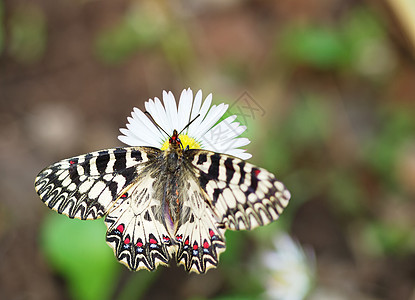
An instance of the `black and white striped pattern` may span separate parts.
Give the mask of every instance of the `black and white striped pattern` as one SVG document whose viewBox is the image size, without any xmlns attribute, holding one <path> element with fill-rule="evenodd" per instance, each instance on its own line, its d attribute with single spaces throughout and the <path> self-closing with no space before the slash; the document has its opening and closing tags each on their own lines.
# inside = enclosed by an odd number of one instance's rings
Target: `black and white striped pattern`
<svg viewBox="0 0 415 300">
<path fill-rule="evenodd" d="M 134 181 L 140 169 L 140 165 L 149 160 L 148 154 L 152 154 L 147 149 L 143 151 L 138 147 L 135 148 L 118 148 L 94 152 L 68 159 L 63 160 L 54 164 L 40 172 L 35 181 L 35 188 L 41 199 L 52 209 L 71 218 L 88 219 L 95 219 L 104 216 L 117 198 L 122 194 L 124 189 Z"/>
<path fill-rule="evenodd" d="M 225 228 L 235 230 L 248 230 L 265 225 L 277 219 L 289 202 L 290 194 L 281 182 L 277 180 L 273 174 L 264 169 L 255 166 L 240 159 L 233 157 L 208 151 L 198 150 L 189 150 L 189 158 L 195 168 L 196 174 L 199 180 L 200 187 L 206 192 L 215 210 L 215 214 L 219 216 L 220 222 Z"/>
<path fill-rule="evenodd" d="M 277 219 L 287 205 L 291 195 L 276 177 L 269 172 L 232 156 L 196 149 L 169 149 L 165 151 L 150 147 L 125 147 L 94 152 L 60 161 L 41 171 L 35 181 L 36 191 L 48 207 L 71 218 L 92 219 L 104 217 L 107 227 L 107 242 L 113 249 L 117 259 L 132 270 L 146 269 L 153 270 L 160 264 L 167 265 L 172 256 L 190 272 L 204 273 L 209 269 L 217 266 L 220 253 L 225 250 L 225 239 L 224 234 L 226 229 L 237 230 L 250 229 L 267 224 Z"/>
<path fill-rule="evenodd" d="M 108 228 L 107 235 L 107 242 L 113 249 L 118 260 L 133 270 L 146 269 L 153 270 L 160 264 L 166 265 L 170 259 L 170 253 L 174 249 L 170 249 L 173 245 L 168 232 L 158 211 L 161 206 L 161 200 L 152 196 L 156 193 L 153 189 L 154 179 L 150 176 L 144 176 L 140 183 L 132 186 L 117 202 L 108 214 L 105 219 Z"/>
</svg>

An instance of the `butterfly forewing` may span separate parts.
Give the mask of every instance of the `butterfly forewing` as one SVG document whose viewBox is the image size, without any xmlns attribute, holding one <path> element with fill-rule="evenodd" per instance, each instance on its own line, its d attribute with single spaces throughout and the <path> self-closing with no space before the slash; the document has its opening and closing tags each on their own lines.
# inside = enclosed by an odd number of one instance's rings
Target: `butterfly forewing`
<svg viewBox="0 0 415 300">
<path fill-rule="evenodd" d="M 63 160 L 54 164 L 40 172 L 35 181 L 35 188 L 41 199 L 50 208 L 62 214 L 65 214 L 72 218 L 87 219 L 94 219 L 99 218 L 105 215 L 114 203 L 115 200 L 123 194 L 124 189 L 134 182 L 140 170 L 140 165 L 146 163 L 156 149 L 141 147 L 131 147 L 129 148 L 118 148 L 99 151 Z"/>
<path fill-rule="evenodd" d="M 195 173 L 199 181 L 200 187 L 206 194 L 217 217 L 218 223 L 224 226 L 228 229 L 235 230 L 252 229 L 269 223 L 277 219 L 289 202 L 290 194 L 281 182 L 277 180 L 273 174 L 264 169 L 255 166 L 240 159 L 230 156 L 202 150 L 189 150 L 187 153 L 187 158 L 195 168 Z"/>
</svg>

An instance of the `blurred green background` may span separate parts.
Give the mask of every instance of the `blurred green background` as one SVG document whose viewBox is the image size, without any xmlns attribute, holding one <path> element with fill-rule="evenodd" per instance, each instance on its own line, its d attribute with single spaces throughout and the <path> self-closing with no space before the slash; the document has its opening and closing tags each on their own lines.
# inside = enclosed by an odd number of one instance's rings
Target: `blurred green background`
<svg viewBox="0 0 415 300">
<path fill-rule="evenodd" d="M 0 0 L 0 299 L 211 299 L 261 299 L 266 291 L 263 276 L 268 270 L 257 261 L 263 251 L 270 251 L 275 234 L 285 231 L 314 252 L 316 268 L 313 288 L 308 299 L 415 299 L 415 6 L 412 1 L 342 1 L 264 1 L 256 0 L 236 1 L 178 0 L 172 1 Z M 203 89 L 204 96 L 211 92 L 216 103 L 230 103 L 229 113 L 237 114 L 240 122 L 248 126 L 246 134 L 252 141 L 246 148 L 253 154 L 252 162 L 275 173 L 293 193 L 291 203 L 278 222 L 251 232 L 227 232 L 227 250 L 221 257 L 219 268 L 204 275 L 187 274 L 181 267 L 160 268 L 155 272 L 132 273 L 118 263 L 105 242 L 105 226 L 102 221 L 84 221 L 72 220 L 48 210 L 33 190 L 33 179 L 41 169 L 60 159 L 100 149 L 120 146 L 117 136 L 133 106 L 143 109 L 147 98 L 160 97 L 163 89 L 173 91 L 177 98 L 183 88 Z"/>
</svg>

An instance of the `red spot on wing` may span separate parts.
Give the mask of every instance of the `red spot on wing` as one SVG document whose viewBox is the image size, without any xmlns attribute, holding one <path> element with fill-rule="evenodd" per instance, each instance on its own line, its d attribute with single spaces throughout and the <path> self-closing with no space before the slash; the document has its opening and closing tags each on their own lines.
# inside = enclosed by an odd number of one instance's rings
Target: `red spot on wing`
<svg viewBox="0 0 415 300">
<path fill-rule="evenodd" d="M 255 177 L 256 176 L 258 176 L 261 171 L 258 169 L 254 170 Z"/>
<path fill-rule="evenodd" d="M 75 161 L 74 160 L 70 160 L 69 162 L 71 165 L 75 164 Z"/>
<path fill-rule="evenodd" d="M 203 245 L 203 248 L 207 249 L 208 247 L 209 249 L 209 245 L 207 241 L 205 241 Z"/>
<path fill-rule="evenodd" d="M 186 239 L 185 243 L 183 244 L 188 245 L 189 245 L 189 239 Z"/>
<path fill-rule="evenodd" d="M 209 229 L 209 233 L 210 237 L 213 237 L 215 235 L 212 229 Z"/>
<path fill-rule="evenodd" d="M 136 246 L 138 247 L 142 247 L 143 245 L 143 243 L 141 242 L 137 242 Z"/>
<path fill-rule="evenodd" d="M 157 244 L 157 241 L 155 239 L 151 238 L 150 238 L 149 242 L 152 244 Z"/>
<path fill-rule="evenodd" d="M 124 244 L 129 244 L 130 243 L 130 239 L 128 237 L 124 240 Z"/>
<path fill-rule="evenodd" d="M 197 250 L 198 248 L 198 246 L 196 242 L 193 246 L 193 250 Z"/>
<path fill-rule="evenodd" d="M 128 194 L 126 193 L 125 193 L 121 195 L 121 198 L 126 198 Z"/>
<path fill-rule="evenodd" d="M 117 226 L 119 227 L 115 228 L 122 233 L 123 233 L 124 229 L 124 226 L 121 224 Z"/>
</svg>

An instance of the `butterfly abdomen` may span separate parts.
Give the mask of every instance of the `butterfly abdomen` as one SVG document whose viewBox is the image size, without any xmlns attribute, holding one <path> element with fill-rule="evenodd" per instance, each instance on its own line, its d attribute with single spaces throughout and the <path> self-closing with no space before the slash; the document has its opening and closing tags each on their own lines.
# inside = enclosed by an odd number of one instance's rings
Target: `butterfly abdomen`
<svg viewBox="0 0 415 300">
<path fill-rule="evenodd" d="M 169 149 L 164 152 L 163 158 L 160 161 L 160 166 L 159 171 L 155 174 L 157 178 L 154 189 L 160 192 L 162 220 L 172 237 L 174 237 L 181 215 L 184 192 L 185 179 L 182 172 L 182 166 L 183 158 L 181 149 Z"/>
</svg>

